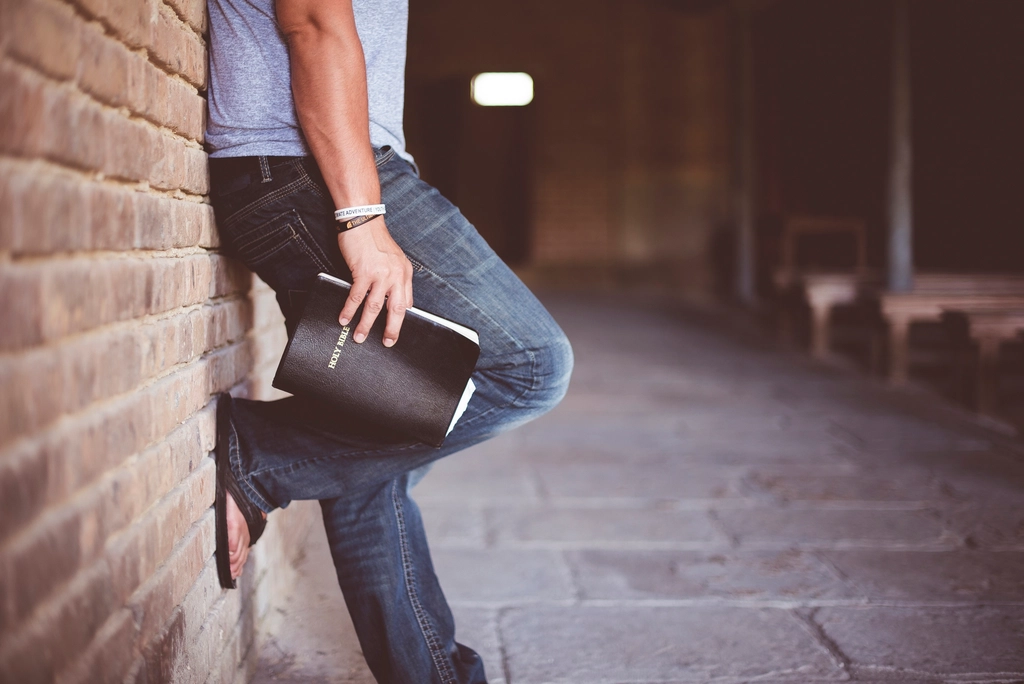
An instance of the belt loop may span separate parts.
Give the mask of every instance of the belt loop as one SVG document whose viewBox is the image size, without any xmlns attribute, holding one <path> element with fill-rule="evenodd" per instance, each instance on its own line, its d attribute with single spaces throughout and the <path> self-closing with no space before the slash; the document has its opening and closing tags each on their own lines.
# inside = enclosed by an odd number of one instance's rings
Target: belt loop
<svg viewBox="0 0 1024 684">
<path fill-rule="evenodd" d="M 271 175 L 270 168 L 266 155 L 260 155 L 258 158 L 262 176 L 262 183 L 267 183 L 273 180 Z"/>
</svg>

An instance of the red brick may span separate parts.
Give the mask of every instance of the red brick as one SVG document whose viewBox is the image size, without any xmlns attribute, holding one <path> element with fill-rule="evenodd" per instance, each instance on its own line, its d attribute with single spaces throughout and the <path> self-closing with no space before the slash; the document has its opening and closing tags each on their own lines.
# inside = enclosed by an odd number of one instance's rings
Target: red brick
<svg viewBox="0 0 1024 684">
<path fill-rule="evenodd" d="M 179 654 L 187 648 L 184 638 L 184 619 L 181 611 L 177 610 L 173 614 L 163 631 L 144 651 L 147 682 L 166 682 L 179 681 L 174 677 L 173 666 Z"/>
<path fill-rule="evenodd" d="M 191 27 L 197 34 L 201 35 L 205 33 L 207 24 L 206 4 L 205 0 L 165 0 L 169 6 L 173 8 L 179 17 Z"/>
<path fill-rule="evenodd" d="M 222 267 L 218 255 L 190 255 L 177 258 L 126 259 L 64 259 L 59 269 L 43 264 L 11 265 L 0 272 L 0 290 L 20 293 L 17 297 L 3 298 L 0 308 L 7 324 L 0 331 L 0 348 L 12 349 L 45 340 L 55 340 L 70 334 L 91 329 L 107 323 L 135 318 L 147 314 L 155 314 L 202 302 L 208 297 L 213 285 L 213 269 Z"/>
<path fill-rule="evenodd" d="M 121 681 L 137 654 L 138 631 L 132 613 L 125 608 L 114 613 L 101 628 L 89 646 L 77 660 L 56 676 L 56 684 L 94 684 L 98 682 L 116 682 Z"/>
<path fill-rule="evenodd" d="M 88 249 L 125 250 L 134 248 L 149 249 L 167 249 L 197 245 L 211 228 L 212 210 L 208 205 L 137 192 L 120 187 L 88 181 L 76 176 L 31 168 L 7 170 L 0 165 L 0 192 L 10 199 L 2 206 L 8 212 L 5 237 L 8 247 L 16 253 L 39 253 Z"/>
<path fill-rule="evenodd" d="M 9 183 L 11 199 L 11 250 L 16 253 L 36 253 L 64 249 L 68 250 L 85 248 L 89 245 L 92 229 L 91 194 L 79 180 L 66 174 L 13 170 L 9 181 L 0 178 L 0 182 Z"/>
<path fill-rule="evenodd" d="M 252 309 L 251 302 L 247 299 L 240 299 L 222 303 L 207 310 L 207 322 L 205 330 L 204 350 L 210 350 L 241 339 L 252 326 Z"/>
<path fill-rule="evenodd" d="M 88 14 L 98 19 L 109 28 L 124 42 L 133 48 L 146 47 L 150 44 L 158 3 L 153 0 L 75 0 L 76 4 Z"/>
<path fill-rule="evenodd" d="M 53 513 L 41 518 L 3 550 L 0 556 L 8 583 L 2 605 L 6 606 L 0 624 L 12 625 L 22 620 L 58 586 L 72 576 L 80 566 L 92 563 L 109 543 L 108 562 L 117 569 L 117 588 L 124 598 L 162 562 L 176 542 L 213 502 L 213 461 L 206 458 L 198 423 L 195 418 L 161 442 L 101 480 Z M 134 519 L 158 499 L 160 504 L 141 520 Z M 30 509 L 37 509 L 42 487 L 36 485 L 36 502 L 30 502 Z M 131 524 L 127 535 L 115 536 Z"/>
<path fill-rule="evenodd" d="M 109 177 L 133 181 L 148 181 L 155 187 L 168 190 L 181 189 L 201 196 L 207 193 L 209 183 L 206 156 L 202 149 L 186 146 L 181 138 L 162 132 L 153 126 L 126 118 L 114 110 L 106 109 L 88 98 L 69 89 L 46 83 L 23 69 L 0 63 L 0 80 L 5 86 L 0 92 L 0 150 L 23 156 L 38 156 L 77 168 L 101 171 Z"/>
<path fill-rule="evenodd" d="M 0 380 L 5 390 L 0 396 L 0 445 L 8 443 L 16 437 L 34 432 L 51 421 L 62 412 L 63 397 L 66 388 L 59 358 L 45 350 L 18 356 L 0 356 Z"/>
<path fill-rule="evenodd" d="M 209 297 L 218 297 L 247 291 L 253 280 L 253 275 L 243 264 L 236 259 L 219 255 L 211 255 L 211 287 L 208 293 Z"/>
<path fill-rule="evenodd" d="M 0 542 L 25 525 L 38 514 L 45 504 L 49 475 L 49 459 L 36 457 L 31 450 L 23 450 L 17 453 L 6 453 L 0 464 Z M 14 608 L 11 604 L 5 611 L 3 600 L 0 598 L 0 624 L 4 623 L 3 614 L 13 615 Z"/>
<path fill-rule="evenodd" d="M 206 389 L 210 370 L 205 362 L 200 362 L 175 375 L 157 382 L 136 394 L 118 398 L 102 409 L 88 412 L 70 419 L 57 430 L 46 431 L 36 442 L 19 445 L 17 453 L 6 454 L 5 459 L 11 466 L 0 469 L 0 491 L 16 491 L 21 486 L 18 480 L 25 473 L 45 473 L 45 503 L 54 503 L 62 501 L 106 471 L 116 467 L 132 454 L 141 452 L 157 439 L 169 439 L 176 427 L 209 403 L 209 395 Z M 155 416 L 152 412 L 174 397 L 179 402 L 174 410 Z M 42 506 L 31 497 L 21 496 L 33 502 L 33 509 Z M 39 488 L 32 484 L 30 491 L 35 492 Z"/>
<path fill-rule="evenodd" d="M 37 682 L 52 681 L 56 672 L 66 666 L 92 639 L 95 633 L 116 608 L 112 600 L 112 591 L 109 574 L 104 564 L 97 564 L 80 574 L 24 625 L 13 632 L 0 646 L 0 682 Z"/>
<path fill-rule="evenodd" d="M 223 642 L 232 632 L 240 608 L 237 600 L 223 600 L 228 596 L 220 588 L 216 573 L 216 567 L 211 557 L 179 606 L 174 610 L 163 631 L 145 648 L 149 670 L 146 677 L 150 681 L 169 681 L 197 684 L 208 681 L 208 675 L 218 662 L 218 657 L 224 647 Z"/>
<path fill-rule="evenodd" d="M 23 0 L 14 4 L 10 23 L 5 26 L 3 32 L 7 38 L 7 52 L 58 80 L 74 78 L 81 53 L 81 23 L 70 8 L 65 5 L 47 0 Z"/>
<path fill-rule="evenodd" d="M 77 82 L 81 88 L 101 101 L 116 107 L 125 106 L 132 107 L 131 90 L 129 86 L 132 69 L 139 69 L 147 64 L 145 60 L 105 34 L 96 25 L 87 25 L 82 32 L 82 51 L 78 66 Z"/>
<path fill-rule="evenodd" d="M 205 195 L 209 193 L 209 167 L 207 155 L 202 149 L 183 146 L 184 154 L 184 176 L 181 180 L 179 187 L 187 192 L 198 195 Z"/>
<path fill-rule="evenodd" d="M 136 614 L 139 622 L 141 643 L 147 644 L 160 632 L 176 607 L 186 595 L 214 551 L 213 510 L 208 510 L 178 543 L 168 557 L 131 597 L 128 604 Z"/>
<path fill-rule="evenodd" d="M 181 135 L 191 140 L 202 142 L 205 128 L 206 100 L 202 97 L 190 86 L 180 81 L 172 79 L 167 79 L 168 96 L 168 108 L 164 122 L 169 127 Z"/>
<path fill-rule="evenodd" d="M 26 70 L 13 66 L 5 60 L 0 62 L 0 150 L 22 155 L 42 149 L 45 143 L 45 131 L 40 123 L 47 109 L 47 91 L 42 80 L 36 76 L 29 75 Z"/>
<path fill-rule="evenodd" d="M 103 35 L 87 32 L 90 54 L 88 60 L 83 60 L 79 74 L 79 83 L 83 90 L 91 94 L 101 101 L 116 107 L 125 105 L 133 112 L 159 125 L 168 127 L 193 141 L 201 141 L 203 132 L 205 101 L 196 91 L 195 87 L 169 75 L 138 54 L 130 51 L 119 43 Z"/>
<path fill-rule="evenodd" d="M 135 520 L 119 534 L 107 542 L 106 555 L 114 576 L 118 600 L 124 602 L 141 585 L 148 582 L 173 553 L 181 539 L 188 536 L 188 531 L 213 502 L 213 471 L 211 459 L 205 459 L 200 468 L 193 472 L 179 485 L 175 487 L 142 517 Z M 149 471 L 137 470 L 139 492 L 156 491 L 167 485 L 152 469 L 162 467 L 158 460 L 150 458 Z"/>
<path fill-rule="evenodd" d="M 150 46 L 153 58 L 157 63 L 182 76 L 190 83 L 200 89 L 206 88 L 206 48 L 201 39 L 177 18 L 171 9 L 161 3 L 155 19 Z"/>
<path fill-rule="evenodd" d="M 57 512 L 27 533 L 20 535 L 0 552 L 0 558 L 9 581 L 6 589 L 13 593 L 6 601 L 12 612 L 6 616 L 4 621 L 8 627 L 19 623 L 58 586 L 65 582 L 77 572 L 81 564 L 80 536 L 82 529 L 82 516 L 79 510 L 72 509 Z"/>
<path fill-rule="evenodd" d="M 43 340 L 43 278 L 37 269 L 21 269 L 10 267 L 0 268 L 0 291 L 6 294 L 0 298 L 0 317 L 5 323 L 0 329 L 0 350 L 17 348 L 37 344 Z"/>
</svg>

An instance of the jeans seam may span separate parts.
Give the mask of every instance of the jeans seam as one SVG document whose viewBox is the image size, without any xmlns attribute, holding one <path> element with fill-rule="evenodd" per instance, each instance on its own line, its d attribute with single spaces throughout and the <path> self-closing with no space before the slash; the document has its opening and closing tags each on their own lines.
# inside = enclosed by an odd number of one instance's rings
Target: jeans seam
<svg viewBox="0 0 1024 684">
<path fill-rule="evenodd" d="M 323 192 L 308 173 L 304 167 L 301 171 L 303 179 L 308 187 L 323 200 L 327 201 L 329 199 Z"/>
<path fill-rule="evenodd" d="M 288 195 L 297 190 L 303 185 L 303 180 L 299 178 L 278 189 L 264 196 L 252 203 L 240 209 L 230 216 L 224 221 L 224 226 L 228 227 L 236 223 L 250 214 L 263 207 Z"/>
<path fill-rule="evenodd" d="M 250 254 L 243 248 L 236 247 L 237 253 L 242 256 L 245 262 L 255 266 L 278 251 L 286 247 L 293 238 L 294 235 L 278 243 L 271 241 L 270 245 L 256 254 Z"/>
<path fill-rule="evenodd" d="M 416 579 L 411 560 L 411 553 L 409 548 L 402 503 L 398 495 L 398 480 L 394 480 L 391 485 L 392 491 L 392 499 L 398 530 L 402 567 L 409 600 L 422 634 L 426 643 L 435 667 L 444 684 L 456 684 L 455 677 L 436 632 L 433 628 L 423 607 L 416 590 Z"/>
<path fill-rule="evenodd" d="M 269 502 L 261 495 L 255 489 L 246 477 L 242 476 L 237 478 L 238 482 L 242 485 L 250 499 L 254 503 L 266 513 L 274 510 L 276 507 Z M 239 474 L 243 473 L 240 455 L 239 441 L 236 428 L 233 421 L 229 421 L 232 435 L 234 438 L 234 447 L 229 443 L 229 458 L 236 466 L 236 470 Z"/>
<path fill-rule="evenodd" d="M 524 390 L 507 403 L 500 406 L 493 406 L 489 409 L 464 421 L 460 420 L 456 425 L 456 429 L 460 426 L 472 425 L 477 421 L 488 416 L 494 412 L 515 407 L 519 407 L 519 401 L 528 393 L 536 389 L 537 380 L 536 377 L 536 356 L 530 349 L 524 349 L 530 360 L 530 373 L 532 380 L 530 388 Z"/>
<path fill-rule="evenodd" d="M 474 301 L 463 293 L 445 278 L 425 266 L 421 265 L 422 271 L 436 278 L 460 297 L 464 302 L 498 329 L 521 351 L 526 353 L 530 360 L 530 367 L 531 385 L 518 394 L 506 404 L 499 406 L 494 406 L 482 413 L 464 421 L 460 420 L 456 426 L 472 424 L 476 421 L 489 415 L 495 411 L 517 406 L 520 399 L 536 388 L 536 355 L 485 311 L 476 305 Z"/>
<path fill-rule="evenodd" d="M 338 455 L 332 456 L 320 456 L 292 462 L 287 464 L 259 470 L 251 474 L 252 477 L 268 474 L 284 469 L 293 469 L 302 465 L 302 467 L 324 461 L 337 459 Z M 365 450 L 356 452 L 350 451 L 345 453 L 344 458 L 358 458 L 386 453 L 394 453 L 408 450 L 424 446 L 424 444 L 419 442 L 414 442 L 402 447 Z"/>
<path fill-rule="evenodd" d="M 299 237 L 297 230 L 295 233 L 301 248 L 316 262 L 317 266 L 325 272 L 331 273 L 331 267 L 325 263 L 326 260 L 321 258 L 322 254 L 318 255 L 319 247 L 315 250 L 310 246 L 316 244 L 311 235 L 309 230 L 303 221 L 300 214 L 296 211 L 295 213 L 298 224 L 304 235 Z"/>
</svg>

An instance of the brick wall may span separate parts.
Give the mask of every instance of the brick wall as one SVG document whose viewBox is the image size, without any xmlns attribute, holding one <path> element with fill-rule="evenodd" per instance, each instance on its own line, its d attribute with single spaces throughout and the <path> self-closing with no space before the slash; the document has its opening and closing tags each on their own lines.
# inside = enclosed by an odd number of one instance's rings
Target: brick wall
<svg viewBox="0 0 1024 684">
<path fill-rule="evenodd" d="M 214 560 L 214 463 L 208 456 L 215 443 L 213 394 L 229 388 L 238 396 L 272 397 L 269 381 L 285 336 L 273 293 L 237 263 L 220 255 L 208 192 L 207 160 L 202 146 L 207 58 L 205 0 L 0 0 L 0 491 L 0 682 L 246 682 L 257 656 L 257 636 L 291 577 L 290 566 L 317 508 L 298 505 L 276 514 L 250 562 L 240 592 L 219 589 Z"/>
</svg>

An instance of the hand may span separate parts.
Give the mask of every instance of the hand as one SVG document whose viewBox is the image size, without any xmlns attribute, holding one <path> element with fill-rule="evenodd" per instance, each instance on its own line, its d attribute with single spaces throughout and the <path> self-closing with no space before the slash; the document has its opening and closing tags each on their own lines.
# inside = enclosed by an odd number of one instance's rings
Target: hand
<svg viewBox="0 0 1024 684">
<path fill-rule="evenodd" d="M 386 304 L 387 318 L 383 342 L 386 347 L 391 347 L 397 342 L 406 310 L 413 303 L 411 264 L 389 233 L 382 217 L 339 234 L 338 242 L 341 253 L 352 274 L 353 281 L 349 296 L 339 315 L 340 325 L 348 325 L 360 304 L 365 301 L 363 312 L 354 333 L 354 341 L 359 344 L 364 341 L 378 315 Z"/>
</svg>

